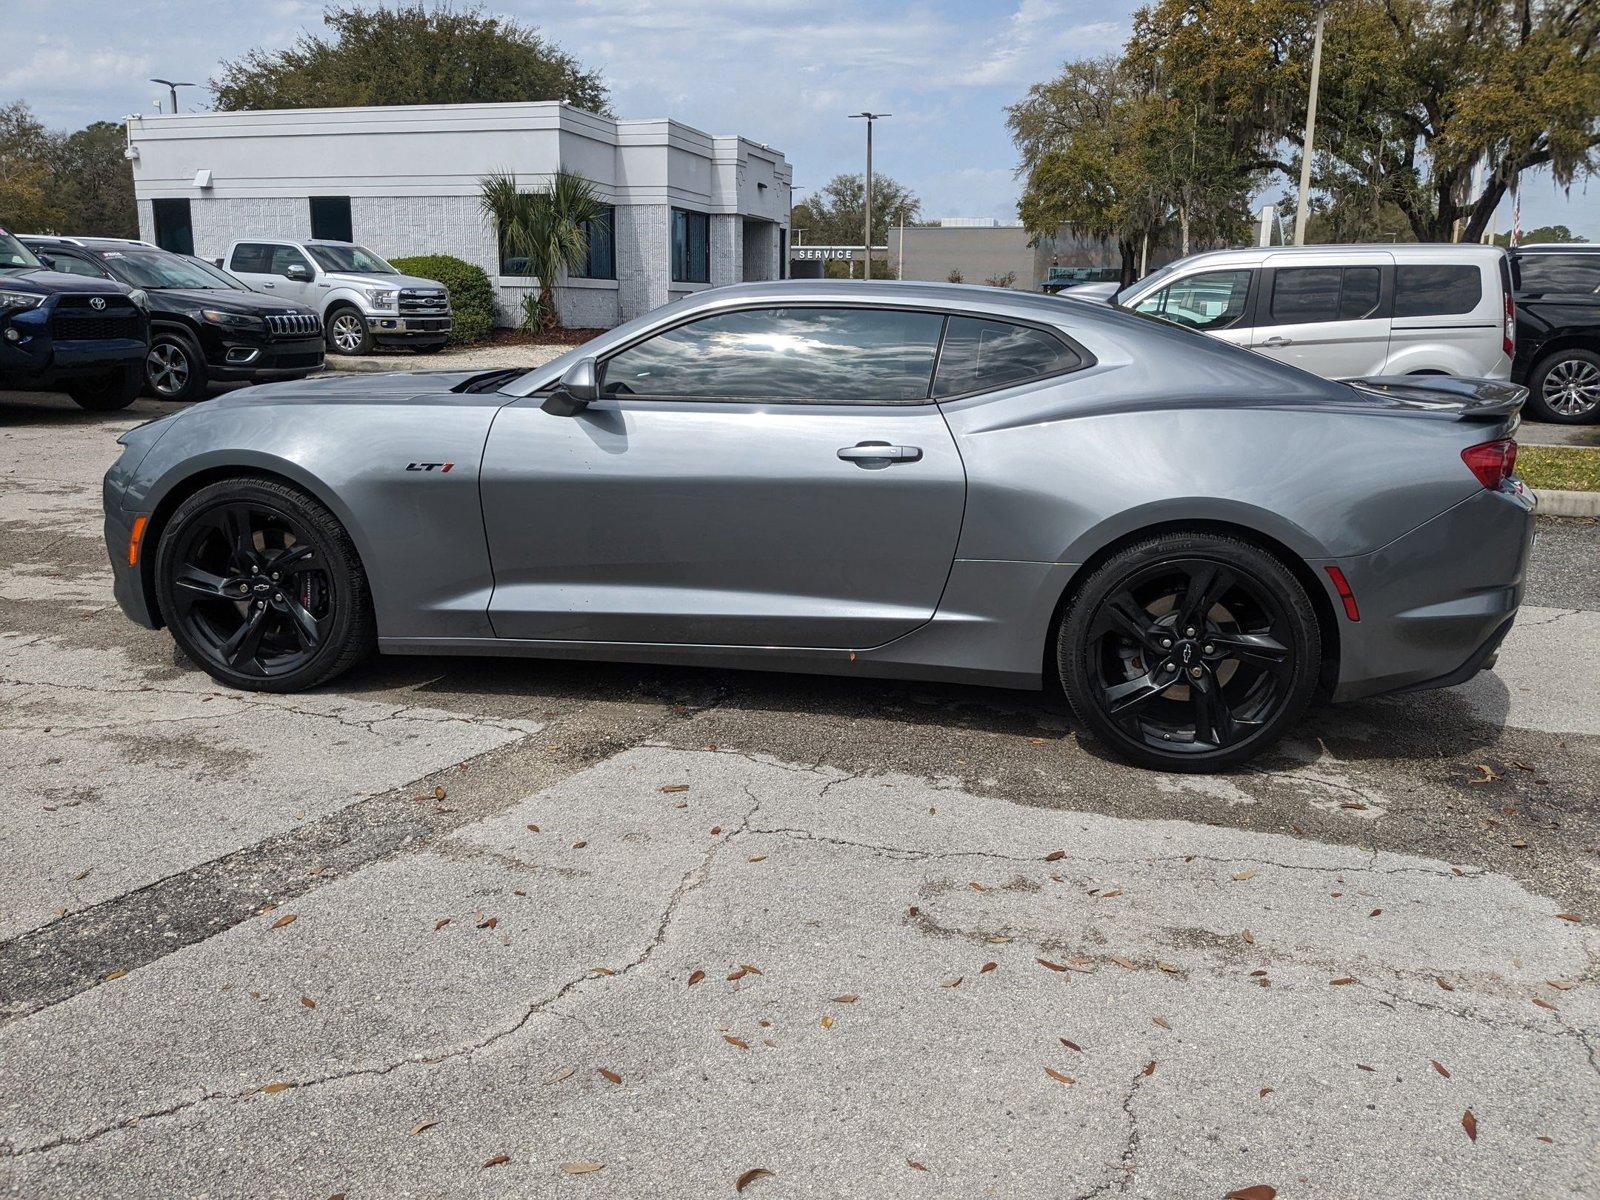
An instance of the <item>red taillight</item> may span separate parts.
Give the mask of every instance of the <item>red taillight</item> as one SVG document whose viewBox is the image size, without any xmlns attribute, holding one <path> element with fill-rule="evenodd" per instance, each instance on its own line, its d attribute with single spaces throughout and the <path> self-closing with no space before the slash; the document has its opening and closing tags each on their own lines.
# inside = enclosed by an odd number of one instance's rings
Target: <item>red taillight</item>
<svg viewBox="0 0 1600 1200">
<path fill-rule="evenodd" d="M 1513 474 L 1517 455 L 1517 443 L 1509 438 L 1471 446 L 1461 452 L 1462 459 L 1483 486 L 1491 490 L 1496 489 Z"/>
<path fill-rule="evenodd" d="M 1360 622 L 1360 615 L 1356 600 L 1346 577 L 1339 567 L 1331 565 L 1325 568 L 1343 604 L 1347 618 L 1352 622 Z"/>
<path fill-rule="evenodd" d="M 1504 295 L 1503 351 L 1507 357 L 1514 357 L 1515 349 L 1515 323 L 1516 315 L 1514 299 L 1509 288 Z"/>
</svg>

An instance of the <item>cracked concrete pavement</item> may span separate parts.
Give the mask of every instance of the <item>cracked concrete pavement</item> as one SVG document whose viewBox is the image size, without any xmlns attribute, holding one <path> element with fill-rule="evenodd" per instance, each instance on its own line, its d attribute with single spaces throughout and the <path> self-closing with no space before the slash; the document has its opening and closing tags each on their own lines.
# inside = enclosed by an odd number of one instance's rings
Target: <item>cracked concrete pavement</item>
<svg viewBox="0 0 1600 1200">
<path fill-rule="evenodd" d="M 52 397 L 0 397 L 0 1193 L 21 1197 L 694 1196 L 731 1193 L 743 1172 L 766 1167 L 750 1196 L 1212 1196 L 1263 1183 L 1282 1196 L 1600 1197 L 1600 603 L 1595 522 L 1543 522 L 1527 606 L 1495 672 L 1454 690 L 1325 710 L 1257 767 L 1221 778 L 1175 778 L 1130 770 L 1078 741 L 1058 698 L 968 688 L 608 665 L 381 659 L 311 696 L 239 696 L 173 659 L 168 638 L 131 627 L 112 606 L 98 525 L 98 482 L 119 431 L 161 409 L 91 417 Z"/>
</svg>

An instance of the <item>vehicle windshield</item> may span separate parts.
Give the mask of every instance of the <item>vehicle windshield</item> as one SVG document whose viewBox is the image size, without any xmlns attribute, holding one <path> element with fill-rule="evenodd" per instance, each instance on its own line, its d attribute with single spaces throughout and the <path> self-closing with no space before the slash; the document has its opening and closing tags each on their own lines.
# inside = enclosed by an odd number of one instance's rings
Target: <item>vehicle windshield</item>
<svg viewBox="0 0 1600 1200">
<path fill-rule="evenodd" d="M 190 289 L 210 290 L 233 289 L 234 284 L 190 258 L 158 250 L 133 249 L 103 251 L 103 256 L 115 274 L 125 282 L 147 290 Z"/>
<path fill-rule="evenodd" d="M 1183 260 L 1180 260 L 1160 268 L 1129 285 L 1117 291 L 1112 298 L 1114 303 L 1124 307 L 1135 289 L 1143 290 L 1150 285 L 1171 275 Z"/>
<path fill-rule="evenodd" d="M 42 264 L 36 256 L 7 232 L 0 230 L 0 271 L 18 271 L 42 268 Z"/>
<path fill-rule="evenodd" d="M 305 247 L 323 270 L 334 273 L 385 274 L 400 274 L 396 269 L 380 257 L 363 247 L 354 245 L 313 245 Z"/>
</svg>

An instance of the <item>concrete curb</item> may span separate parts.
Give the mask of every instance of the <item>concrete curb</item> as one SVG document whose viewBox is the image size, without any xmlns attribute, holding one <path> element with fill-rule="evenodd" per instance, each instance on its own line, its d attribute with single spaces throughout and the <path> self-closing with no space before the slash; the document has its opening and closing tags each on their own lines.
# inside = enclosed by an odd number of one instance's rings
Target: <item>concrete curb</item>
<svg viewBox="0 0 1600 1200">
<path fill-rule="evenodd" d="M 1600 492 L 1590 491 L 1534 489 L 1538 502 L 1537 514 L 1543 516 L 1578 517 L 1600 517 Z"/>
</svg>

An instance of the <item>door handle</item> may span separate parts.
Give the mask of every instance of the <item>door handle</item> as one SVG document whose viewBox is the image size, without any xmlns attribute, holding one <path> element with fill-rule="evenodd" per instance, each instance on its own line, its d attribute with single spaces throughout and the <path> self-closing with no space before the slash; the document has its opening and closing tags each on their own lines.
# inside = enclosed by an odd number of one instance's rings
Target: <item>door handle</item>
<svg viewBox="0 0 1600 1200">
<path fill-rule="evenodd" d="M 265 288 L 275 288 L 275 283 L 269 281 L 267 282 L 263 282 L 261 286 Z"/>
<path fill-rule="evenodd" d="M 923 451 L 918 447 L 890 444 L 886 442 L 870 441 L 842 448 L 837 451 L 837 457 L 842 460 L 854 462 L 865 468 L 881 467 L 896 462 L 912 462 L 920 460 Z"/>
<path fill-rule="evenodd" d="M 1267 347 L 1279 347 L 1288 346 L 1293 344 L 1293 340 L 1289 338 L 1277 335 L 1275 335 L 1264 340 L 1263 345 Z"/>
</svg>

